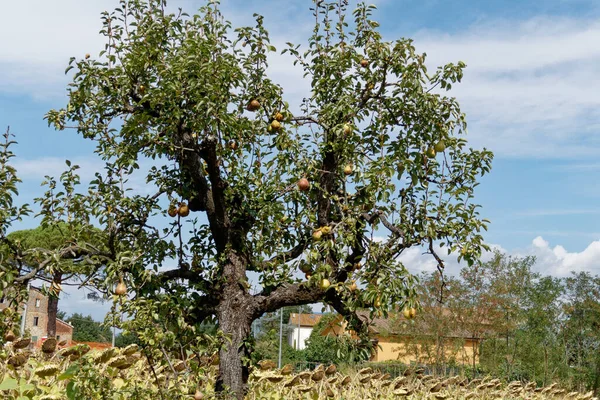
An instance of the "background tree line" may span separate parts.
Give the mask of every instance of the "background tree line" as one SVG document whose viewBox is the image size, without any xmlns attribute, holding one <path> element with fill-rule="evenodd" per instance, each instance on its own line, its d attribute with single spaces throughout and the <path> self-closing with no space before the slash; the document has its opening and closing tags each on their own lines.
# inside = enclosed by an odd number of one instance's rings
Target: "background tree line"
<svg viewBox="0 0 600 400">
<path fill-rule="evenodd" d="M 420 274 L 418 287 L 421 308 L 415 320 L 407 321 L 400 315 L 394 316 L 395 333 L 413 338 L 403 351 L 424 363 L 442 369 L 459 366 L 481 374 L 489 374 L 509 380 L 530 380 L 544 386 L 556 381 L 565 386 L 580 390 L 599 389 L 600 382 L 600 278 L 587 272 L 574 272 L 569 276 L 561 278 L 545 275 L 539 272 L 534 257 L 512 257 L 498 252 L 487 262 L 463 267 L 458 276 L 440 276 L 438 272 Z M 308 362 L 344 364 L 362 360 L 352 353 L 352 344 L 348 340 L 321 336 L 322 331 L 329 320 L 326 315 L 315 328 L 304 350 L 297 351 L 287 343 L 287 325 L 290 312 L 298 312 L 297 308 L 285 309 L 282 364 Z M 254 358 L 278 360 L 279 314 L 273 314 L 264 318 L 257 333 Z M 468 354 L 464 352 L 464 338 L 475 338 L 474 346 Z"/>
<path fill-rule="evenodd" d="M 513 257 L 497 252 L 490 261 L 463 267 L 458 276 L 440 278 L 439 273 L 423 274 L 418 278 L 422 310 L 413 323 L 398 320 L 399 330 L 421 339 L 406 349 L 431 364 L 443 367 L 460 364 L 474 367 L 481 372 L 512 380 L 532 380 L 544 385 L 558 381 L 564 385 L 581 390 L 588 389 L 599 390 L 600 380 L 600 278 L 587 272 L 574 272 L 569 276 L 561 278 L 545 275 L 537 271 L 535 257 Z M 471 355 L 453 351 L 452 348 L 463 348 L 452 335 L 478 339 Z"/>
<path fill-rule="evenodd" d="M 68 317 L 64 311 L 58 311 L 57 317 L 73 326 L 73 333 L 72 340 L 79 342 L 87 342 L 112 343 L 112 332 L 111 328 L 102 323 L 93 319 L 91 315 L 84 316 L 83 314 L 75 313 L 69 316 Z M 115 338 L 115 346 L 119 347 L 123 347 L 133 343 L 137 343 L 138 341 L 137 337 L 130 333 L 117 332 Z"/>
</svg>

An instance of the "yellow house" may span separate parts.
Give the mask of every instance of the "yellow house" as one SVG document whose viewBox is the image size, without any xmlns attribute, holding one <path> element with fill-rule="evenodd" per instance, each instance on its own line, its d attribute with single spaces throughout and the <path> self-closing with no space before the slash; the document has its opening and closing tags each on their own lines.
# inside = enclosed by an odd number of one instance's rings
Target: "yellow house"
<svg viewBox="0 0 600 400">
<path fill-rule="evenodd" d="M 408 320 L 400 313 L 391 314 L 388 318 L 371 317 L 369 311 L 357 311 L 358 316 L 369 326 L 370 336 L 376 344 L 374 353 L 371 360 L 376 362 L 385 361 L 396 361 L 408 364 L 412 363 L 427 364 L 445 364 L 450 363 L 468 365 L 478 364 L 480 337 L 476 337 L 458 324 L 449 311 L 442 309 L 440 315 L 417 315 L 413 320 Z M 352 333 L 346 331 L 346 322 L 340 315 L 328 328 L 324 330 L 324 334 L 337 335 Z"/>
</svg>

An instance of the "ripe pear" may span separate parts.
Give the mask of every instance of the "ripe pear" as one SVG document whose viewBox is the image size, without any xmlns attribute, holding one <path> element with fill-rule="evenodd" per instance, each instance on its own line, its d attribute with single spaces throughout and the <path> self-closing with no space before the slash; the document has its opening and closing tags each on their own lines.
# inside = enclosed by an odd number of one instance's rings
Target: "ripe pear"
<svg viewBox="0 0 600 400">
<path fill-rule="evenodd" d="M 280 128 L 281 130 L 281 123 L 277 120 L 273 120 L 270 125 L 273 130 L 278 131 Z"/>
<path fill-rule="evenodd" d="M 357 289 L 357 285 L 355 281 L 352 281 L 352 282 L 349 287 L 349 289 L 352 293 L 353 292 Z"/>
<path fill-rule="evenodd" d="M 189 215 L 190 211 L 189 207 L 186 202 L 182 202 L 179 207 L 178 212 L 178 214 L 182 217 L 186 217 Z"/>
<path fill-rule="evenodd" d="M 323 233 L 322 231 L 318 230 L 314 232 L 313 231 L 312 237 L 314 241 L 320 241 L 322 237 Z"/>
<path fill-rule="evenodd" d="M 178 213 L 178 209 L 175 205 L 171 204 L 168 210 L 168 215 L 173 218 L 177 216 Z"/>
<path fill-rule="evenodd" d="M 343 127 L 343 131 L 344 135 L 348 135 L 352 132 L 352 128 L 351 125 L 347 124 L 344 124 Z"/>
<path fill-rule="evenodd" d="M 127 292 L 127 288 L 125 284 L 122 280 L 120 280 L 115 289 L 115 294 L 119 296 L 125 295 Z"/>
<path fill-rule="evenodd" d="M 322 290 L 327 290 L 330 286 L 330 281 L 326 278 L 321 281 L 320 286 Z"/>
<path fill-rule="evenodd" d="M 364 68 L 368 67 L 369 63 L 368 60 L 364 59 L 363 58 L 360 62 L 360 66 Z"/>
<path fill-rule="evenodd" d="M 257 111 L 260 107 L 260 103 L 255 99 L 254 99 L 250 101 L 247 106 L 247 110 L 252 112 Z"/>
<path fill-rule="evenodd" d="M 284 120 L 284 116 L 281 112 L 277 112 L 274 117 L 275 120 L 280 122 Z"/>
<path fill-rule="evenodd" d="M 204 398 L 204 396 L 202 392 L 198 390 L 197 390 L 194 395 L 194 400 L 203 400 Z"/>
<path fill-rule="evenodd" d="M 306 178 L 302 178 L 298 181 L 297 185 L 299 190 L 302 191 L 307 191 L 310 187 L 310 183 Z"/>
<path fill-rule="evenodd" d="M 344 174 L 347 176 L 352 174 L 353 172 L 353 166 L 349 164 L 344 167 Z"/>
</svg>

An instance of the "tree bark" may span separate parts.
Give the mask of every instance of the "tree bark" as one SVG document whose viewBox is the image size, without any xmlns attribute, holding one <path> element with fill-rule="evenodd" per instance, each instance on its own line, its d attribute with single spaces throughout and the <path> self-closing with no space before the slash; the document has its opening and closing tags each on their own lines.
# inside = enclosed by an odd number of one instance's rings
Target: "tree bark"
<svg viewBox="0 0 600 400">
<path fill-rule="evenodd" d="M 219 352 L 219 373 L 216 384 L 216 391 L 222 395 L 232 394 L 233 398 L 242 400 L 247 392 L 247 385 L 249 374 L 248 364 L 243 362 L 249 358 L 249 351 L 244 342 L 249 336 L 251 332 L 251 324 L 255 316 L 255 304 L 251 295 L 247 294 L 247 289 L 240 283 L 245 274 L 245 264 L 242 258 L 232 254 L 224 268 L 223 275 L 226 280 L 217 310 L 217 316 L 220 328 L 227 338 Z"/>
<path fill-rule="evenodd" d="M 247 385 L 249 374 L 248 366 L 242 360 L 247 359 L 250 355 L 248 350 L 243 341 L 248 338 L 251 330 L 251 320 L 246 316 L 234 312 L 224 310 L 219 312 L 219 317 L 220 327 L 227 336 L 229 340 L 223 345 L 219 353 L 219 375 L 217 379 L 216 387 L 217 391 L 223 394 L 230 393 L 237 399 L 243 399 L 247 391 Z"/>
<path fill-rule="evenodd" d="M 56 324 L 59 298 L 60 292 L 53 292 L 52 289 L 48 300 L 47 309 L 48 320 L 47 321 L 47 338 L 56 338 Z M 53 284 L 57 284 L 60 285 L 62 281 L 62 273 L 56 272 L 53 278 Z M 56 286 L 53 285 L 51 288 Z"/>
</svg>

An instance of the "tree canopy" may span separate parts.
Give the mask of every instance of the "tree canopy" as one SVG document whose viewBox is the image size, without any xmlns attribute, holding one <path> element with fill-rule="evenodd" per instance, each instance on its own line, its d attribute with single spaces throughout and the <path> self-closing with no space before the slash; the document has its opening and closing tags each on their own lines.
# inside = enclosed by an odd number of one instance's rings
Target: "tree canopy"
<svg viewBox="0 0 600 400">
<path fill-rule="evenodd" d="M 209 320 L 217 321 L 221 333 L 219 390 L 231 389 L 241 399 L 248 376 L 249 338 L 252 321 L 281 307 L 324 302 L 345 316 L 365 340 L 368 330 L 353 312 L 362 307 L 384 314 L 406 304 L 417 305 L 413 277 L 399 258 L 408 248 L 423 248 L 443 271 L 444 263 L 436 251 L 439 245 L 473 263 L 485 246 L 480 232 L 487 227 L 473 199 L 479 177 L 491 170 L 492 152 L 466 147 L 466 119 L 456 100 L 445 93 L 462 78 L 465 63 L 448 64 L 430 72 L 410 39 L 384 41 L 372 16 L 374 7 L 361 4 L 349 14 L 346 2 L 314 2 L 315 27 L 306 49 L 290 43 L 282 52 L 290 56 L 290 62 L 302 68 L 312 94 L 294 108 L 281 85 L 269 79 L 268 56 L 275 51 L 260 15 L 253 26 L 233 29 L 220 13 L 218 2 L 210 1 L 194 15 L 166 13 L 163 0 L 122 0 L 119 8 L 102 15 L 105 48 L 97 55 L 69 61 L 68 105 L 45 115 L 49 124 L 60 130 L 71 128 L 94 143 L 105 167 L 82 193 L 48 191 L 39 202 L 44 208 L 44 218 L 55 221 L 67 216 L 85 227 L 94 222 L 103 229 L 103 247 L 76 246 L 70 250 L 87 260 L 94 285 L 108 293 L 119 283 L 116 294 L 128 290 L 131 297 L 115 296 L 122 312 L 131 317 L 124 325 L 151 349 L 198 345 L 197 326 Z M 144 176 L 148 192 L 132 192 L 130 182 L 138 173 Z M 78 186 L 73 165 L 62 184 Z M 9 215 L 18 216 L 19 210 L 9 209 Z M 252 289 L 249 277 L 255 277 L 256 286 Z"/>
</svg>

